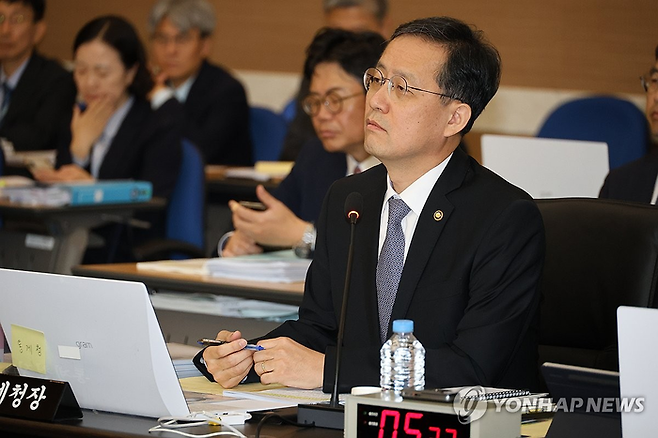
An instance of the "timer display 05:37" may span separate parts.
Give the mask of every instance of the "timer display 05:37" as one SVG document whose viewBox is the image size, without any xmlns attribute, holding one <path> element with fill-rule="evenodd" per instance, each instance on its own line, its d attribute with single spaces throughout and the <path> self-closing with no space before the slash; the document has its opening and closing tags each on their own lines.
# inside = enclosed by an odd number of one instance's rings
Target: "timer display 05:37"
<svg viewBox="0 0 658 438">
<path fill-rule="evenodd" d="M 443 413 L 402 409 L 380 406 L 358 404 L 357 415 L 357 437 L 364 438 L 470 438 L 470 424 L 460 424 L 458 416 Z"/>
</svg>

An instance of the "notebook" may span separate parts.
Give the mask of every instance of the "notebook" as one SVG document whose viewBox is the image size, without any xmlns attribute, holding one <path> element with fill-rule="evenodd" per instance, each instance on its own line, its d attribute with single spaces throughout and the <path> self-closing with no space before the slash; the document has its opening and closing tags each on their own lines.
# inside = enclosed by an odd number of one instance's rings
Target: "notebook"
<svg viewBox="0 0 658 438">
<path fill-rule="evenodd" d="M 168 352 L 145 286 L 141 283 L 78 277 L 14 270 L 0 269 L 0 321 L 9 345 L 14 344 L 12 358 L 21 375 L 68 381 L 79 404 L 83 408 L 151 417 L 188 415 L 189 410 Z M 21 348 L 25 353 L 15 354 Z"/>
<path fill-rule="evenodd" d="M 643 412 L 622 412 L 622 425 L 624 438 L 637 438 L 655 435 L 658 413 L 658 379 L 656 373 L 658 366 L 658 339 L 656 335 L 658 331 L 658 309 L 620 306 L 617 311 L 621 395 L 628 398 L 637 397 L 644 397 L 645 401 Z"/>
<path fill-rule="evenodd" d="M 608 150 L 606 143 L 582 141 L 494 135 L 483 135 L 481 140 L 482 164 L 511 183 L 523 189 L 536 199 L 545 198 L 580 197 L 597 198 L 609 169 Z"/>
</svg>

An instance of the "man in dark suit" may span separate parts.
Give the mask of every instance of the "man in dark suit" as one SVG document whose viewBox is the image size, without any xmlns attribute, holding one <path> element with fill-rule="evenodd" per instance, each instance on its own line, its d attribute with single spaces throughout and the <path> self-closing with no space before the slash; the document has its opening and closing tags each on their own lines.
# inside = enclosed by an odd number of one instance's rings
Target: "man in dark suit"
<svg viewBox="0 0 658 438">
<path fill-rule="evenodd" d="M 156 87 L 152 96 L 152 104 L 156 107 L 174 95 L 184 106 L 183 137 L 192 141 L 202 152 L 207 164 L 252 165 L 252 152 L 249 128 L 249 109 L 244 89 L 240 83 L 225 70 L 207 61 L 211 46 L 211 37 L 215 27 L 215 13 L 213 7 L 205 0 L 161 0 L 152 8 L 149 23 L 151 33 Z"/>
<path fill-rule="evenodd" d="M 658 143 L 658 45 L 655 51 L 655 62 L 652 68 L 642 78 L 642 83 L 646 96 L 646 104 L 645 111 L 650 130 L 651 139 L 650 152 L 646 156 L 611 171 L 608 175 L 598 197 L 620 200 L 655 204 L 658 197 L 658 151 L 656 147 Z"/>
<path fill-rule="evenodd" d="M 280 247 L 295 247 L 295 252 L 301 257 L 309 257 L 314 249 L 316 231 L 314 225 L 319 216 L 322 202 L 331 184 L 336 180 L 379 164 L 378 160 L 364 150 L 363 118 L 365 105 L 365 98 L 362 81 L 363 71 L 378 60 L 383 50 L 385 39 L 373 32 L 353 32 L 337 29 L 325 28 L 318 32 L 308 48 L 304 69 L 306 78 L 310 84 L 309 94 L 304 98 L 304 109 L 310 117 L 318 137 L 307 142 L 302 149 L 291 172 L 271 195 L 260 185 L 255 192 L 267 211 L 253 211 L 234 201 L 229 202 L 236 231 L 223 237 L 218 246 L 221 256 L 233 256 L 261 252 L 261 245 Z"/>
<path fill-rule="evenodd" d="M 256 353 L 242 349 L 246 343 L 239 332 L 220 331 L 218 338 L 231 342 L 204 350 L 203 358 L 211 377 L 226 387 L 259 377 L 262 383 L 277 382 L 294 387 L 331 389 L 334 373 L 335 349 L 350 232 L 343 208 L 347 197 L 354 192 L 362 194 L 363 206 L 357 232 L 342 355 L 341 390 L 357 385 L 377 385 L 379 381 L 379 349 L 390 334 L 393 319 L 414 319 L 414 333 L 426 349 L 426 387 L 476 385 L 534 389 L 537 385 L 537 325 L 540 277 L 544 254 L 544 234 L 541 216 L 531 197 L 481 166 L 456 147 L 497 90 L 500 76 L 500 58 L 495 48 L 485 41 L 483 35 L 458 20 L 438 16 L 404 24 L 396 30 L 376 67 L 366 70 L 366 150 L 381 160 L 383 165 L 335 183 L 327 194 L 318 224 L 318 237 L 315 256 L 307 277 L 305 293 L 298 320 L 287 322 L 257 342 L 265 349 Z"/>
<path fill-rule="evenodd" d="M 1 0 L 0 5 L 0 16 L 4 18 L 0 25 L 0 61 L 2 68 L 0 73 L 1 95 L 2 104 L 0 108 L 0 137 L 11 141 L 16 151 L 55 149 L 57 133 L 60 132 L 62 123 L 69 119 L 75 97 L 75 89 L 70 72 L 66 72 L 57 62 L 43 57 L 35 52 L 35 47 L 42 39 L 46 30 L 44 19 L 45 4 L 44 0 Z"/>
</svg>

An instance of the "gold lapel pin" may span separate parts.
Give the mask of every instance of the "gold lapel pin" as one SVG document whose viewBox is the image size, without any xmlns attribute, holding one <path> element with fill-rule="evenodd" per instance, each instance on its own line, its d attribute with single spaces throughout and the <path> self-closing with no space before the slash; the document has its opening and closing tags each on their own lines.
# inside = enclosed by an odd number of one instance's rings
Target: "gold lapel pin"
<svg viewBox="0 0 658 438">
<path fill-rule="evenodd" d="M 437 221 L 437 222 L 442 220 L 444 216 L 443 212 L 440 210 L 436 210 L 438 211 L 435 211 L 433 216 L 435 221 Z"/>
</svg>

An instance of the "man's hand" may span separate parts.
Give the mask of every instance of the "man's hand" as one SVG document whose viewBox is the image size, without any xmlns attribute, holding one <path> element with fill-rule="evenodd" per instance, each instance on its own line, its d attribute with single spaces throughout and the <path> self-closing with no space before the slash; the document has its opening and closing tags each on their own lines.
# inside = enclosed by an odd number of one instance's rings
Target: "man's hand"
<svg viewBox="0 0 658 438">
<path fill-rule="evenodd" d="M 258 341 L 258 344 L 266 349 L 253 354 L 254 369 L 260 377 L 263 384 L 276 383 L 303 389 L 311 389 L 322 387 L 325 355 L 310 349 L 286 337 Z"/>
<path fill-rule="evenodd" d="M 239 331 L 232 332 L 226 331 L 220 331 L 215 339 L 227 341 L 228 343 L 222 345 L 209 347 L 204 350 L 203 357 L 207 369 L 213 376 L 214 380 L 224 388 L 231 388 L 238 385 L 248 373 L 253 363 L 253 351 L 244 349 L 247 343 Z"/>
<path fill-rule="evenodd" d="M 228 239 L 221 253 L 222 257 L 232 257 L 236 256 L 261 253 L 264 249 L 261 246 L 257 245 L 255 241 L 244 234 L 243 232 L 236 230 Z"/>
<path fill-rule="evenodd" d="M 261 245 L 291 247 L 301 240 L 308 223 L 299 218 L 281 202 L 267 192 L 263 186 L 259 185 L 256 191 L 258 198 L 266 207 L 266 211 L 255 211 L 241 205 L 235 201 L 230 201 L 229 206 L 233 214 L 233 223 L 235 228 L 253 241 Z"/>
</svg>

